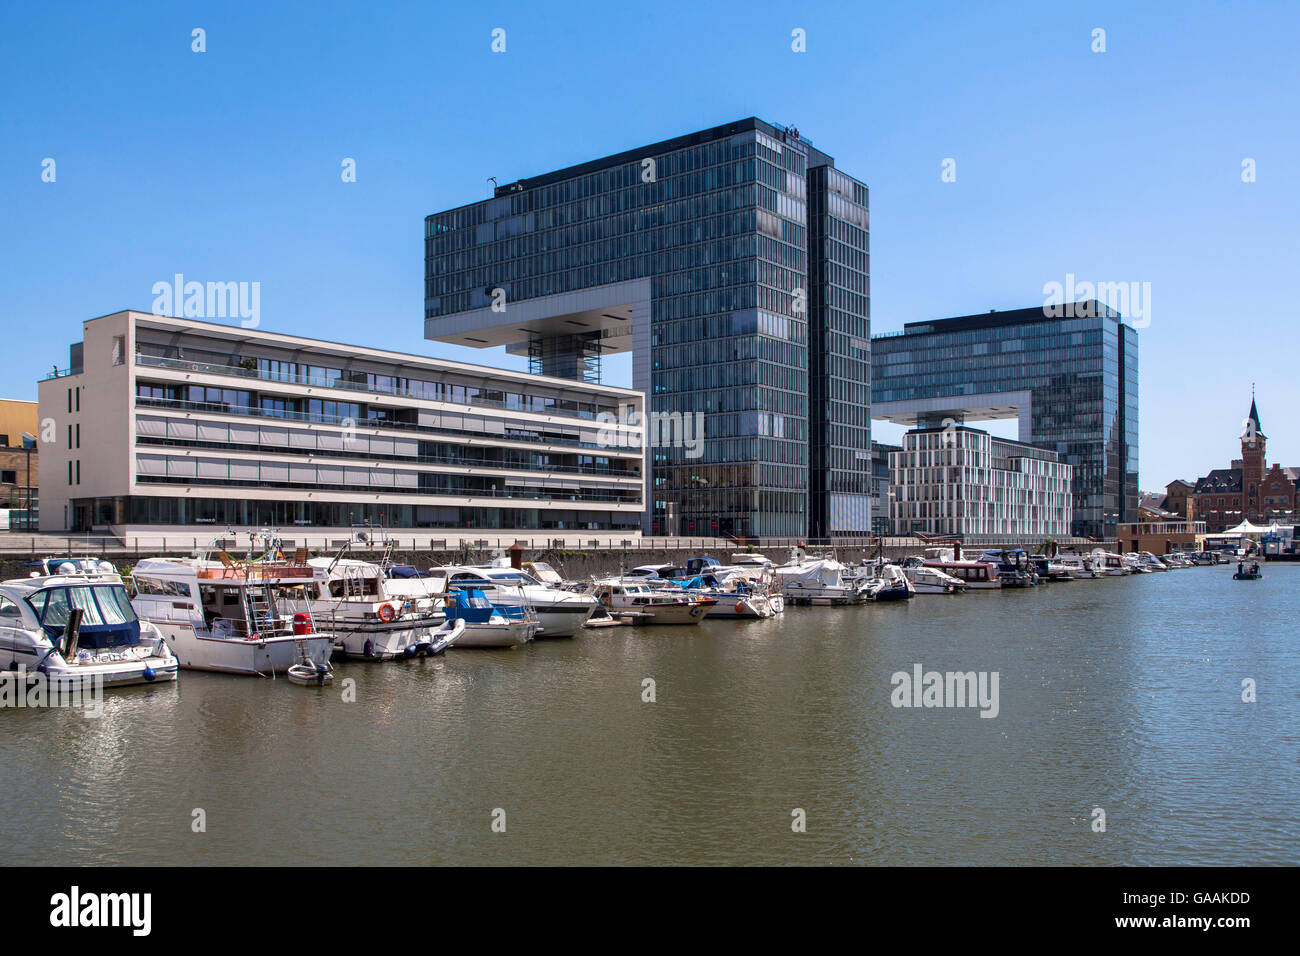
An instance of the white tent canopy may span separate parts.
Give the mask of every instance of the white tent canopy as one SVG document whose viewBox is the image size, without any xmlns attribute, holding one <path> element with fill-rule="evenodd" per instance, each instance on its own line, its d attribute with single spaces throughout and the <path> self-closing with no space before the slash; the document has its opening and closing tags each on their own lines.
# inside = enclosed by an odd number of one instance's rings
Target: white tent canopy
<svg viewBox="0 0 1300 956">
<path fill-rule="evenodd" d="M 1220 533 L 1223 535 L 1241 535 L 1262 534 L 1267 533 L 1270 529 L 1269 527 L 1252 524 L 1248 519 L 1235 526 Z"/>
</svg>

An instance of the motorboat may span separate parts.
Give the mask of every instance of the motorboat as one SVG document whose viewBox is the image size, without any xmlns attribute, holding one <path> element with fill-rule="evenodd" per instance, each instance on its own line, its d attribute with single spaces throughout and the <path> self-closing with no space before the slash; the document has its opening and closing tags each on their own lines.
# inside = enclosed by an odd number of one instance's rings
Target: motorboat
<svg viewBox="0 0 1300 956">
<path fill-rule="evenodd" d="M 525 607 L 535 616 L 538 624 L 536 637 L 554 638 L 575 636 L 595 610 L 598 602 L 591 596 L 546 585 L 521 568 L 495 566 L 451 566 L 435 569 L 432 573 L 445 575 L 448 589 L 470 587 L 477 588 L 495 605 Z"/>
<path fill-rule="evenodd" d="M 1129 564 L 1122 555 L 1099 548 L 1093 550 L 1089 556 L 1095 570 L 1105 576 L 1120 576 L 1132 573 Z"/>
<path fill-rule="evenodd" d="M 238 562 L 224 551 L 216 551 L 214 556 L 145 558 L 136 564 L 131 575 L 132 605 L 140 618 L 156 625 L 183 668 L 249 675 L 277 676 L 305 659 L 328 666 L 334 645 L 334 635 L 316 629 L 310 605 L 317 586 L 311 565 L 286 560 L 273 545 L 263 556 Z"/>
<path fill-rule="evenodd" d="M 1042 555 L 1032 555 L 1029 559 L 1030 564 L 1040 582 L 1057 582 L 1074 580 L 1074 576 L 1072 568 L 1055 558 Z"/>
<path fill-rule="evenodd" d="M 439 653 L 438 644 L 450 636 L 453 641 L 459 637 L 447 623 L 441 605 L 433 602 L 436 593 L 424 578 L 393 578 L 384 564 L 339 556 L 307 559 L 306 564 L 312 571 L 313 586 L 307 590 L 308 608 L 317 626 L 333 636 L 335 653 L 342 657 L 373 661 L 417 658 Z M 399 582 L 417 580 L 423 583 L 418 594 L 402 588 Z"/>
<path fill-rule="evenodd" d="M 933 567 L 918 563 L 902 566 L 903 573 L 911 583 L 915 594 L 960 594 L 967 590 L 968 585 L 965 580 L 938 567 Z"/>
<path fill-rule="evenodd" d="M 959 545 L 933 546 L 925 548 L 921 564 L 926 567 L 931 567 L 964 581 L 970 590 L 1000 589 L 1003 585 L 998 573 L 998 565 L 994 562 L 982 559 L 974 559 L 963 554 Z"/>
<path fill-rule="evenodd" d="M 456 648 L 512 648 L 532 641 L 538 629 L 538 620 L 524 607 L 495 605 L 478 587 L 452 587 L 449 592 L 444 610 L 447 620 L 459 625 L 462 632 L 456 640 Z"/>
<path fill-rule="evenodd" d="M 833 557 L 809 558 L 797 549 L 791 556 L 791 562 L 774 570 L 775 578 L 786 603 L 800 605 L 845 605 L 865 603 L 869 599 L 865 582 L 857 581 L 847 574 L 847 567 Z"/>
<path fill-rule="evenodd" d="M 588 587 L 588 592 L 611 613 L 616 615 L 621 611 L 639 612 L 650 617 L 645 623 L 657 625 L 695 625 L 708 616 L 718 603 L 715 598 L 695 595 L 688 592 L 675 593 L 671 590 L 657 589 L 646 581 L 633 578 L 619 577 L 593 581 Z"/>
<path fill-rule="evenodd" d="M 1037 583 L 1038 576 L 1028 553 L 1022 549 L 990 549 L 983 552 L 981 559 L 994 564 L 1003 588 L 1012 588 L 1031 587 Z"/>
<path fill-rule="evenodd" d="M 869 601 L 880 602 L 911 599 L 915 593 L 914 586 L 900 566 L 890 563 L 875 565 L 872 576 L 865 579 Z"/>
<path fill-rule="evenodd" d="M 1244 562 L 1239 562 L 1238 569 L 1233 575 L 1234 580 L 1260 580 L 1263 576 L 1258 560 L 1248 564 Z"/>
<path fill-rule="evenodd" d="M 1094 562 L 1089 556 L 1073 555 L 1060 555 L 1054 559 L 1055 563 L 1069 570 L 1073 579 L 1078 580 L 1098 579 L 1103 574 L 1094 567 Z"/>
<path fill-rule="evenodd" d="M 767 619 L 784 612 L 784 600 L 780 594 L 772 592 L 770 571 L 759 568 L 731 568 L 715 564 L 696 566 L 708 569 L 689 577 L 666 579 L 645 579 L 651 586 L 714 600 L 710 613 L 711 618 L 740 619 Z"/>
<path fill-rule="evenodd" d="M 1133 553 L 1140 565 L 1147 568 L 1153 572 L 1166 572 L 1170 570 L 1170 566 L 1163 560 L 1159 557 L 1150 552 L 1144 551 Z"/>
<path fill-rule="evenodd" d="M 111 564 L 91 559 L 51 559 L 28 577 L 0 582 L 0 671 L 16 673 L 23 681 L 44 679 L 52 690 L 80 692 L 112 687 L 176 681 L 179 663 L 157 627 L 137 617 L 123 581 Z"/>
<path fill-rule="evenodd" d="M 307 659 L 290 667 L 286 673 L 288 680 L 293 683 L 302 686 L 324 686 L 332 682 L 333 678 L 332 668 L 327 665 L 318 664 Z"/>
<path fill-rule="evenodd" d="M 1139 573 L 1143 574 L 1154 573 L 1154 569 L 1146 564 L 1136 552 L 1130 552 L 1120 555 L 1130 573 Z"/>
</svg>

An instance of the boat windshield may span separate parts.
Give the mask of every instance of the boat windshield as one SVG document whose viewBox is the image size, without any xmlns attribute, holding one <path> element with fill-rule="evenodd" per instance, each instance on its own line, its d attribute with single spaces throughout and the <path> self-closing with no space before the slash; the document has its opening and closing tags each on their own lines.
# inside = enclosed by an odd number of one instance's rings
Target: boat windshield
<svg viewBox="0 0 1300 956">
<path fill-rule="evenodd" d="M 66 624 L 70 611 L 79 607 L 83 612 L 82 624 L 92 626 L 119 626 L 137 621 L 125 588 L 119 585 L 85 585 L 46 588 L 33 594 L 27 599 L 44 627 L 62 628 Z"/>
<path fill-rule="evenodd" d="M 500 583 L 512 585 L 533 586 L 540 586 L 538 582 L 527 574 L 519 571 L 512 570 L 504 573 L 496 572 L 488 572 L 489 576 L 494 583 Z"/>
</svg>

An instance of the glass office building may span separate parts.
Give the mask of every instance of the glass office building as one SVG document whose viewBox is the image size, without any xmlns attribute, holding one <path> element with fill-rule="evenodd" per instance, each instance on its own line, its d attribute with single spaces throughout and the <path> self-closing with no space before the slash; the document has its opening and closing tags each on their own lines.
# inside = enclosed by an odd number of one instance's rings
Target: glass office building
<svg viewBox="0 0 1300 956">
<path fill-rule="evenodd" d="M 647 533 L 799 537 L 870 532 L 869 296 L 867 190 L 795 131 L 750 118 L 498 187 L 492 198 L 426 218 L 426 338 L 479 347 L 499 347 L 528 356 L 534 372 L 598 382 L 602 356 L 625 351 L 633 354 L 633 387 L 648 397 L 651 494 L 644 525 Z M 703 442 L 682 441 L 694 421 L 703 424 Z"/>
<path fill-rule="evenodd" d="M 914 427 L 945 427 L 980 420 L 1018 418 L 1020 440 L 1058 453 L 1060 460 L 1073 466 L 1071 533 L 1085 537 L 1115 538 L 1118 523 L 1138 520 L 1138 335 L 1117 312 L 1095 301 L 1076 305 L 1074 317 L 1052 317 L 1041 307 L 906 324 L 901 332 L 875 336 L 872 345 L 874 416 Z"/>
</svg>

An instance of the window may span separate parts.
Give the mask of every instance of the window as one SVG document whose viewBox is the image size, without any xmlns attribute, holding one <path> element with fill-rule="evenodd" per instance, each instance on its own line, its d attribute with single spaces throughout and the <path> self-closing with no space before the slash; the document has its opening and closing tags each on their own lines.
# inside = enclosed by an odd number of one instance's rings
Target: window
<svg viewBox="0 0 1300 956">
<path fill-rule="evenodd" d="M 79 485 L 81 476 L 80 460 L 76 460 L 76 484 Z"/>
<path fill-rule="evenodd" d="M 75 398 L 75 410 L 79 412 L 80 408 L 80 386 L 74 390 Z"/>
<path fill-rule="evenodd" d="M 0 471 L 0 483 L 9 484 L 17 484 L 17 475 L 16 470 L 7 470 Z"/>
</svg>

